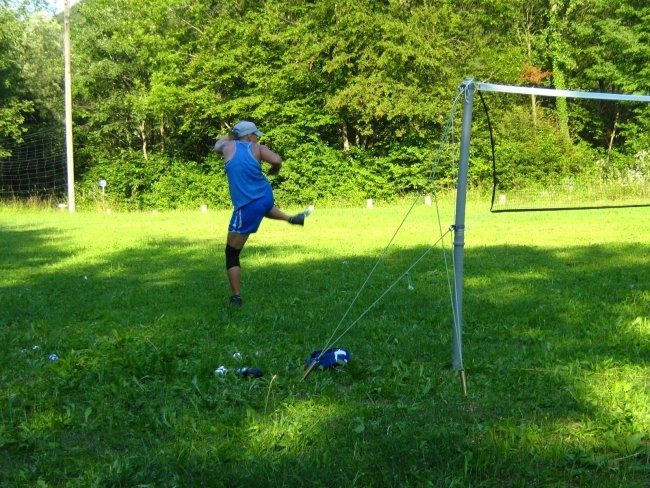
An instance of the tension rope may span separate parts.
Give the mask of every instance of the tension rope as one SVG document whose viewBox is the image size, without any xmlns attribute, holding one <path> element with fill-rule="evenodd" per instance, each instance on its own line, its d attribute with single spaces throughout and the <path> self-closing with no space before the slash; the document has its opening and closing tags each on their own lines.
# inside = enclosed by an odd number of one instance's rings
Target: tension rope
<svg viewBox="0 0 650 488">
<path fill-rule="evenodd" d="M 320 353 L 303 374 L 301 381 L 305 379 L 313 369 L 327 349 L 340 340 L 388 294 L 405 276 L 408 280 L 410 288 L 412 284 L 409 273 L 440 243 L 442 248 L 450 296 L 453 304 L 453 293 L 448 260 L 443 241 L 452 230 L 451 226 L 447 231 L 443 231 L 435 184 L 436 174 L 446 146 L 448 143 L 453 146 L 454 134 L 454 123 L 456 110 L 464 93 L 464 89 L 460 87 L 454 99 L 448 120 L 445 126 L 440 144 L 429 175 L 428 181 L 432 186 L 440 237 L 391 284 L 354 320 L 341 332 L 337 335 L 360 296 L 365 289 L 374 273 L 412 212 L 416 204 L 424 195 L 424 189 L 420 190 L 403 218 L 387 244 L 380 253 L 373 266 L 343 315 L 322 348 Z"/>
</svg>

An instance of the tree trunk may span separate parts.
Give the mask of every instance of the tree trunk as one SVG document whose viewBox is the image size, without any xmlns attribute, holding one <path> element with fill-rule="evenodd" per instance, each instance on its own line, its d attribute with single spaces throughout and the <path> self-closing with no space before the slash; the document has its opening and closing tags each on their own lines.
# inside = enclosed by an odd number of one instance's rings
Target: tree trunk
<svg viewBox="0 0 650 488">
<path fill-rule="evenodd" d="M 566 83 L 564 73 L 564 64 L 562 60 L 564 46 L 562 40 L 562 35 L 560 31 L 560 22 L 561 14 L 559 11 L 562 5 L 562 0 L 551 0 L 550 5 L 550 21 L 549 23 L 551 31 L 550 35 L 551 41 L 550 47 L 552 59 L 552 66 L 554 85 L 556 89 L 566 89 Z M 569 139 L 568 121 L 569 117 L 567 99 L 559 96 L 556 100 L 556 110 L 561 131 Z"/>
<path fill-rule="evenodd" d="M 344 123 L 342 127 L 343 147 L 344 153 L 348 153 L 350 149 L 350 143 L 349 139 L 347 123 Z"/>
<path fill-rule="evenodd" d="M 145 125 L 142 121 L 138 127 L 139 135 L 141 140 L 142 146 L 142 150 L 144 159 L 146 160 L 148 159 L 147 148 L 147 139 L 145 129 Z"/>
<path fill-rule="evenodd" d="M 608 145 L 607 156 L 607 162 L 609 162 L 611 154 L 613 147 L 614 140 L 616 135 L 617 125 L 619 118 L 620 114 L 620 110 L 617 110 L 609 141 Z"/>
</svg>

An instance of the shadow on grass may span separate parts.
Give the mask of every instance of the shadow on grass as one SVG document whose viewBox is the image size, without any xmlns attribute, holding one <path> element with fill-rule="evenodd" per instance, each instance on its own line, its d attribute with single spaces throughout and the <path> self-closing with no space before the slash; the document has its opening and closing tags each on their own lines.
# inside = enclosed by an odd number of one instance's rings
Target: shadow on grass
<svg viewBox="0 0 650 488">
<path fill-rule="evenodd" d="M 72 251 L 61 251 L 58 240 L 64 238 L 64 233 L 53 228 L 45 229 L 13 229 L 9 230 L 0 228 L 1 247 L 5 251 L 0 254 L 1 269 L 7 273 L 27 267 L 34 268 L 55 263 L 69 256 Z"/>
<path fill-rule="evenodd" d="M 21 274 L 19 280 L 5 279 L 0 300 L 0 336 L 3 346 L 0 454 L 0 483 L 32 483 L 116 486 L 310 486 L 326 484 L 369 486 L 522 486 L 530 484 L 573 484 L 581 486 L 642 486 L 648 473 L 647 396 L 642 390 L 650 356 L 647 333 L 640 325 L 647 317 L 648 274 L 645 262 L 650 246 L 582 247 L 553 251 L 524 247 L 474 249 L 466 251 L 465 364 L 469 379 L 469 396 L 463 398 L 456 373 L 449 370 L 451 354 L 451 315 L 446 273 L 436 253 L 412 271 L 413 291 L 404 279 L 335 345 L 351 349 L 353 363 L 337 371 L 314 372 L 306 382 L 299 381 L 305 359 L 331 336 L 344 332 L 425 249 L 401 250 L 386 257 L 337 333 L 333 332 L 373 266 L 374 258 L 308 257 L 288 265 L 283 258 L 286 249 L 253 244 L 243 253 L 245 300 L 243 309 L 230 309 L 221 252 L 207 249 L 207 242 L 177 239 L 154 239 L 136 248 L 116 250 L 91 260 L 74 259 L 74 251 L 60 251 L 55 229 L 39 231 L 3 231 L 2 268 Z M 221 364 L 229 368 L 254 365 L 267 371 L 261 380 L 245 381 L 233 374 L 217 378 L 212 371 Z M 606 388 L 621 388 L 622 397 L 611 396 Z M 294 248 L 291 253 L 308 256 L 307 249 Z M 48 362 L 49 353 L 58 353 L 59 361 Z"/>
</svg>

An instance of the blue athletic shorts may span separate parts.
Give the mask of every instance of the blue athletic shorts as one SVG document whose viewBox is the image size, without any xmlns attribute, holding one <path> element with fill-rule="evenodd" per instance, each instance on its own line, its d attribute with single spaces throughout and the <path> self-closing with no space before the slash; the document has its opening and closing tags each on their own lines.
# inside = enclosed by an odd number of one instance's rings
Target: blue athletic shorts
<svg viewBox="0 0 650 488">
<path fill-rule="evenodd" d="M 252 201 L 240 208 L 233 211 L 228 230 L 235 233 L 246 234 L 255 233 L 258 229 L 264 216 L 274 207 L 274 198 L 272 192 L 268 192 L 267 194 L 260 198 Z"/>
</svg>

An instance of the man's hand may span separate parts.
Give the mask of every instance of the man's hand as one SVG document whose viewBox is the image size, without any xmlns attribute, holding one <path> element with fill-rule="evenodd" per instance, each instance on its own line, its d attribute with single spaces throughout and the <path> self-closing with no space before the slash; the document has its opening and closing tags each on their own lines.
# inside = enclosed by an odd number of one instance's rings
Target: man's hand
<svg viewBox="0 0 650 488">
<path fill-rule="evenodd" d="M 270 175 L 275 175 L 279 174 L 282 165 L 281 163 L 279 164 L 272 164 L 270 169 L 268 170 L 267 174 Z"/>
</svg>

